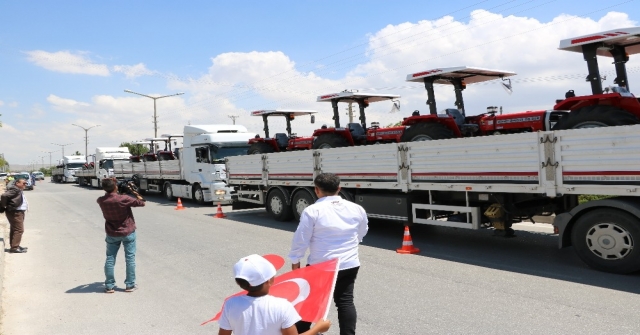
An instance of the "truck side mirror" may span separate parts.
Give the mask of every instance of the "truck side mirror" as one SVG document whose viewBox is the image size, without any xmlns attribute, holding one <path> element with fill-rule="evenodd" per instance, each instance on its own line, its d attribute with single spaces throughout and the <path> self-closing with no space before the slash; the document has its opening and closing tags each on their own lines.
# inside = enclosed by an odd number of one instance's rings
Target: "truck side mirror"
<svg viewBox="0 0 640 335">
<path fill-rule="evenodd" d="M 311 124 L 314 124 L 315 122 L 315 115 L 311 115 L 310 120 Z"/>
</svg>

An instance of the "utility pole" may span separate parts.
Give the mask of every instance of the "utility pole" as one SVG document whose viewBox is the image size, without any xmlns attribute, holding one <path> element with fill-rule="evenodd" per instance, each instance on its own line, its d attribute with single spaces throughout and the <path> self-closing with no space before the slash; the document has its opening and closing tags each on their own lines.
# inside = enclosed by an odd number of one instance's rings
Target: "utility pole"
<svg viewBox="0 0 640 335">
<path fill-rule="evenodd" d="M 154 97 L 147 95 L 135 92 L 125 89 L 124 91 L 128 93 L 130 93 L 142 96 L 153 99 L 154 103 L 154 113 L 153 117 L 154 129 L 154 138 L 158 138 L 157 133 L 158 126 L 157 121 L 156 104 L 156 100 L 159 99 L 174 96 L 183 95 L 184 93 L 182 92 L 174 94 L 157 97 Z"/>
<path fill-rule="evenodd" d="M 52 165 L 51 159 L 51 155 L 53 152 L 57 152 L 56 151 L 52 151 L 48 152 L 47 151 L 43 151 L 43 153 L 48 153 L 49 155 L 49 164 L 50 162 L 49 167 L 53 166 Z"/>
<path fill-rule="evenodd" d="M 349 101 L 348 108 L 349 123 L 353 123 L 353 111 L 352 107 L 353 103 Z"/>
<path fill-rule="evenodd" d="M 233 125 L 237 124 L 235 122 L 235 120 L 240 117 L 236 115 L 228 115 L 228 117 L 232 119 L 233 123 Z"/>
<path fill-rule="evenodd" d="M 85 132 L 85 158 L 88 162 L 88 151 L 87 147 L 88 139 L 88 130 L 95 127 L 99 127 L 101 125 L 96 125 L 86 128 L 83 127 L 75 124 L 71 124 L 73 125 L 82 128 Z"/>
<path fill-rule="evenodd" d="M 61 144 L 51 143 L 51 144 L 59 146 L 63 149 L 61 149 L 62 151 L 62 158 L 64 158 L 64 147 L 70 145 L 74 143 L 65 144 Z"/>
</svg>

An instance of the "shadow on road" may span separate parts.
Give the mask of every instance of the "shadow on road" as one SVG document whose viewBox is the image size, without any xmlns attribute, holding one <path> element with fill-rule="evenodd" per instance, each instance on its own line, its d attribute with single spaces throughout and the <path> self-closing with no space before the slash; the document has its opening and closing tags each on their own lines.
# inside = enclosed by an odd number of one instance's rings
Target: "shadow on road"
<svg viewBox="0 0 640 335">
<path fill-rule="evenodd" d="M 464 229 L 419 225 L 410 227 L 413 244 L 421 250 L 418 255 L 398 255 L 398 257 L 427 257 L 488 268 L 572 282 L 633 293 L 640 294 L 640 274 L 619 275 L 600 272 L 587 267 L 577 256 L 571 248 L 558 249 L 557 235 L 525 231 L 516 231 L 516 238 L 495 237 L 492 230 L 475 231 Z M 362 244 L 366 246 L 388 250 L 395 254 L 397 248 L 401 248 L 404 225 L 380 220 L 370 220 L 369 231 Z M 226 213 L 228 219 L 265 227 L 294 232 L 297 225 L 296 221 L 279 222 L 270 218 L 263 208 Z"/>
<path fill-rule="evenodd" d="M 78 286 L 74 288 L 68 290 L 64 293 L 104 293 L 105 287 L 103 282 L 96 282 L 94 283 L 86 284 Z"/>
</svg>

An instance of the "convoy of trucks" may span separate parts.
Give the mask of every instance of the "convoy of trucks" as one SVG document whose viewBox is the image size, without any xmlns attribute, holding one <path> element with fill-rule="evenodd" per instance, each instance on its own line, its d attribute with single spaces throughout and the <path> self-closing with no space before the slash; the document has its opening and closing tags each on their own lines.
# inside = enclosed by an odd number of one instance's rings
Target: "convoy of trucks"
<svg viewBox="0 0 640 335">
<path fill-rule="evenodd" d="M 149 140 L 170 145 L 159 152 L 152 143 L 149 154 L 128 157 L 128 151 L 112 152 L 123 148 L 97 148 L 92 163 L 79 173 L 85 157 L 67 156 L 52 175 L 55 182 L 77 181 L 82 185 L 98 186 L 100 179 L 109 176 L 133 180 L 140 191 L 161 193 L 168 199 L 179 197 L 205 203 L 233 204 L 233 208 L 264 207 L 274 219 L 284 221 L 299 218 L 303 210 L 316 200 L 313 179 L 321 172 L 335 173 L 343 180 L 339 196 L 364 206 L 369 217 L 411 225 L 422 224 L 478 230 L 493 229 L 497 235 L 514 236 L 513 224 L 539 216 L 551 216 L 559 247 L 572 246 L 583 261 L 595 269 L 617 273 L 640 271 L 640 100 L 630 93 L 625 65 L 630 55 L 640 53 L 640 27 L 607 31 L 560 41 L 560 49 L 582 53 L 587 63 L 592 95 L 578 96 L 571 90 L 549 110 L 496 115 L 495 106 L 482 115 L 466 116 L 462 93 L 467 84 L 512 76 L 511 72 L 469 67 L 440 68 L 409 74 L 406 81 L 423 82 L 427 91 L 429 113 L 421 116 L 418 110 L 395 127 L 381 128 L 378 123 L 366 124 L 365 109 L 372 102 L 398 99 L 397 95 L 344 92 L 319 96 L 318 101 L 332 102 L 336 127 L 321 127 L 302 143 L 291 131 L 290 122 L 296 115 L 312 115 L 312 111 L 277 110 L 252 112 L 265 120 L 264 139 L 240 125 L 187 125 L 182 134 Z M 437 113 L 433 84 L 452 85 L 456 95 L 455 107 Z M 596 55 L 613 57 L 616 71 L 615 87 L 602 88 Z M 341 128 L 337 102 L 358 103 L 361 121 Z M 270 138 L 266 117 L 285 116 L 287 123 L 287 134 Z M 171 137 L 183 137 L 183 147 L 171 151 Z M 580 195 L 603 195 L 599 200 L 580 203 Z"/>
<path fill-rule="evenodd" d="M 76 182 L 76 178 L 75 173 L 81 170 L 83 165 L 86 163 L 86 158 L 83 156 L 64 156 L 63 159 L 59 160 L 58 164 L 52 171 L 52 181 L 59 183 Z"/>
</svg>

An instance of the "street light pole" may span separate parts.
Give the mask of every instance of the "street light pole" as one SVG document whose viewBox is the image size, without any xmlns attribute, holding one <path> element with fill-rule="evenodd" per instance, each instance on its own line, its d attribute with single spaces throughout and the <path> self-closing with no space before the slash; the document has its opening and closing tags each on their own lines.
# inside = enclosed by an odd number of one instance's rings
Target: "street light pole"
<svg viewBox="0 0 640 335">
<path fill-rule="evenodd" d="M 182 95 L 185 93 L 181 92 L 174 94 L 156 97 L 154 97 L 147 95 L 131 91 L 132 90 L 125 89 L 124 91 L 128 93 L 136 94 L 142 96 L 153 99 L 154 103 L 154 113 L 153 117 L 154 129 L 154 138 L 157 138 L 157 128 L 158 130 L 157 122 L 156 101 L 158 99 L 174 96 Z"/>
<path fill-rule="evenodd" d="M 43 151 L 43 153 L 48 153 L 49 155 L 49 167 L 53 166 L 52 165 L 51 163 L 52 163 L 51 155 L 53 152 L 57 152 L 56 151 L 52 151 L 46 152 L 48 151 Z M 44 163 L 43 166 L 44 168 Z"/>
<path fill-rule="evenodd" d="M 61 149 L 62 151 L 62 158 L 64 158 L 64 148 L 65 146 L 73 144 L 74 143 L 62 144 L 51 143 L 51 144 L 59 146 L 63 149 Z"/>
<path fill-rule="evenodd" d="M 95 127 L 99 127 L 101 125 L 96 125 L 86 128 L 83 127 L 75 124 L 71 124 L 73 125 L 82 128 L 85 132 L 85 158 L 88 162 L 88 151 L 87 147 L 88 139 L 88 130 L 89 130 Z"/>
</svg>

